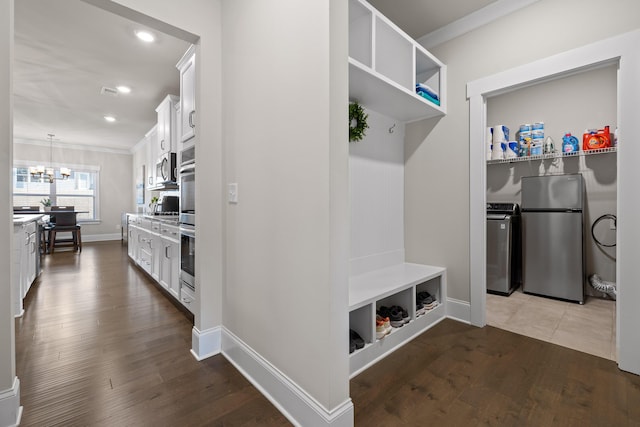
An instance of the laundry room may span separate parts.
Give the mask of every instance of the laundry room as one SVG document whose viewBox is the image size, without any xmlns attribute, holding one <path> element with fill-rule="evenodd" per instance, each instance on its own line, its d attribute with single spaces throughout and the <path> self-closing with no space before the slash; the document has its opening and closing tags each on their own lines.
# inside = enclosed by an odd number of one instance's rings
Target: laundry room
<svg viewBox="0 0 640 427">
<path fill-rule="evenodd" d="M 491 325 L 615 360 L 615 319 L 617 168 L 617 63 L 609 63 L 561 78 L 538 83 L 510 92 L 487 98 L 487 122 L 493 132 L 500 131 L 500 139 L 491 134 L 492 146 L 487 144 L 487 323 Z M 589 135 L 599 139 L 606 131 L 602 144 L 595 147 L 588 146 Z M 536 137 L 531 139 L 532 126 Z"/>
</svg>

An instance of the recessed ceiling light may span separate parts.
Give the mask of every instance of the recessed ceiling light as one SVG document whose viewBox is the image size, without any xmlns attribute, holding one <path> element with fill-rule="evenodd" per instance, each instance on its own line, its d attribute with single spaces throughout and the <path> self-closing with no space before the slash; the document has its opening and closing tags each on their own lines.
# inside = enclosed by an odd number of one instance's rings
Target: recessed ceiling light
<svg viewBox="0 0 640 427">
<path fill-rule="evenodd" d="M 128 94 L 131 92 L 131 88 L 130 88 L 126 86 L 117 86 L 118 93 L 119 92 L 124 94 Z"/>
<path fill-rule="evenodd" d="M 149 43 L 154 41 L 155 39 L 155 37 L 150 33 L 146 31 L 136 31 L 136 36 L 141 40 Z"/>
<path fill-rule="evenodd" d="M 104 116 L 104 119 L 108 122 L 115 122 L 116 120 L 116 118 L 112 116 Z"/>
</svg>

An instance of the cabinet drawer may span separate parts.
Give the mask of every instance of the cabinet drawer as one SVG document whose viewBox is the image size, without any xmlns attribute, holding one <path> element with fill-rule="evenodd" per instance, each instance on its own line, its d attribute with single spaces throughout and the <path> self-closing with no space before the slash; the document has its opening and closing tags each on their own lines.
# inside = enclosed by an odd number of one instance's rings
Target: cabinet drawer
<svg viewBox="0 0 640 427">
<path fill-rule="evenodd" d="M 167 225 L 165 224 L 161 224 L 160 227 L 160 234 L 174 240 L 179 240 L 180 235 L 179 232 L 179 227 Z"/>
<path fill-rule="evenodd" d="M 180 292 L 180 302 L 187 308 L 193 313 L 195 302 L 195 293 L 188 287 L 184 285 L 181 285 Z"/>
</svg>

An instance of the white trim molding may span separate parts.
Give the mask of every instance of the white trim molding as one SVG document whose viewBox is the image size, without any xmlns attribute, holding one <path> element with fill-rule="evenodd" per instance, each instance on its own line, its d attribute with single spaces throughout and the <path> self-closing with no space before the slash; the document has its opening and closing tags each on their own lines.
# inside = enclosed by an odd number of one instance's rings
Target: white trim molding
<svg viewBox="0 0 640 427">
<path fill-rule="evenodd" d="M 618 64 L 617 87 L 617 124 L 620 135 L 629 135 L 628 139 L 619 141 L 617 161 L 617 218 L 616 275 L 618 292 L 616 316 L 617 328 L 618 365 L 620 369 L 640 375 L 640 336 L 637 332 L 637 326 L 640 322 L 640 312 L 637 308 L 637 303 L 640 299 L 640 289 L 635 258 L 640 251 L 640 224 L 636 219 L 640 206 L 640 200 L 637 196 L 637 184 L 640 180 L 640 170 L 637 166 L 637 160 L 640 156 L 640 144 L 634 143 L 633 136 L 637 121 L 637 104 L 640 97 L 640 49 L 640 30 L 635 30 L 489 76 L 467 83 L 467 96 L 470 108 L 469 139 L 470 178 L 469 182 L 470 284 L 471 324 L 481 327 L 485 325 L 486 285 L 486 169 L 484 137 L 487 124 L 487 98 L 538 83 L 593 69 L 608 64 Z"/>
<path fill-rule="evenodd" d="M 220 353 L 221 349 L 221 327 L 219 326 L 202 331 L 194 326 L 192 329 L 192 345 L 191 354 L 199 361 L 214 356 Z"/>
<path fill-rule="evenodd" d="M 452 298 L 447 298 L 446 311 L 446 317 L 463 323 L 470 324 L 471 320 L 471 307 L 469 302 L 464 301 Z"/>
<path fill-rule="evenodd" d="M 427 49 L 434 47 L 488 24 L 500 18 L 532 4 L 540 0 L 499 0 L 484 7 L 449 24 L 423 36 L 417 39 L 417 42 Z"/>
<path fill-rule="evenodd" d="M 226 359 L 231 363 L 293 424 L 297 426 L 316 426 L 349 427 L 353 426 L 354 418 L 353 404 L 349 398 L 341 404 L 331 410 L 327 409 L 297 384 L 231 332 L 223 326 L 222 331 L 222 352 Z"/>
<path fill-rule="evenodd" d="M 82 237 L 83 243 L 93 242 L 112 241 L 122 240 L 122 236 L 121 233 L 111 233 L 107 234 L 96 234 L 84 236 Z M 93 224 L 98 222 L 90 221 L 89 223 Z M 81 225 L 85 223 L 80 222 Z"/>
<path fill-rule="evenodd" d="M 0 392 L 0 427 L 12 427 L 20 425 L 23 408 L 20 404 L 20 381 L 16 376 L 12 388 Z"/>
<path fill-rule="evenodd" d="M 40 146 L 48 148 L 52 146 L 56 148 L 72 149 L 77 150 L 86 151 L 103 152 L 115 154 L 123 154 L 128 155 L 132 154 L 132 149 L 112 147 L 108 147 L 74 143 L 62 143 L 55 141 L 51 142 L 43 140 L 38 140 L 22 138 L 14 138 L 14 143 Z"/>
</svg>

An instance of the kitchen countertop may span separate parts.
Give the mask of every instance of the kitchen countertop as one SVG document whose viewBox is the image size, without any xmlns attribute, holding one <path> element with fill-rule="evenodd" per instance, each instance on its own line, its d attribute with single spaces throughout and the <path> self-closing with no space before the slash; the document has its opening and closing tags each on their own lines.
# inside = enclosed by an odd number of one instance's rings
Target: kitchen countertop
<svg viewBox="0 0 640 427">
<path fill-rule="evenodd" d="M 45 216 L 45 214 L 14 214 L 13 217 L 13 224 L 16 225 L 22 225 L 33 221 L 37 221 L 41 219 L 41 218 Z"/>
<path fill-rule="evenodd" d="M 178 215 L 163 216 L 163 215 L 140 214 L 129 213 L 128 215 L 134 216 L 138 216 L 143 218 L 161 222 L 168 225 L 172 225 L 179 226 L 179 219 Z"/>
</svg>

